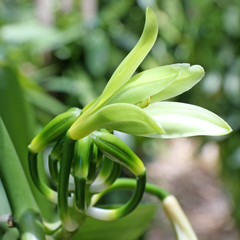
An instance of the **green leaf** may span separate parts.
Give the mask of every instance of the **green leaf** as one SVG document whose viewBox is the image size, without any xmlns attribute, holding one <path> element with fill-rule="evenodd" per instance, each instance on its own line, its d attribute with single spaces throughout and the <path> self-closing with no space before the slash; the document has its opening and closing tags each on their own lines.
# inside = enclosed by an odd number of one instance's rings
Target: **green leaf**
<svg viewBox="0 0 240 240">
<path fill-rule="evenodd" d="M 99 106 L 112 96 L 117 90 L 127 82 L 134 73 L 139 65 L 150 51 L 156 39 L 158 31 L 158 26 L 156 17 L 153 11 L 149 7 L 146 12 L 146 20 L 143 32 L 141 37 L 136 45 L 123 61 L 121 63 L 115 71 L 112 76 L 105 88 L 98 103 L 97 107 Z"/>
<path fill-rule="evenodd" d="M 38 210 L 37 204 L 36 204 L 31 191 L 26 177 L 13 144 L 8 133 L 6 128 L 0 116 L 0 176 L 9 202 L 11 207 L 12 212 L 14 217 L 19 218 L 24 211 L 29 208 L 33 209 Z M 23 192 L 28 192 L 28 194 L 23 194 Z"/>
<path fill-rule="evenodd" d="M 70 137 L 76 140 L 86 136 L 95 130 L 102 128 L 116 130 L 135 135 L 141 135 L 159 133 L 164 133 L 164 131 L 159 124 L 158 124 L 147 114 L 140 108 L 136 106 L 131 104 L 121 103 L 115 103 L 102 108 L 100 110 L 85 117 L 79 117 L 76 121 L 71 127 L 68 132 Z"/>
<path fill-rule="evenodd" d="M 179 72 L 179 68 L 174 65 L 170 65 L 166 66 L 160 67 L 144 71 L 138 74 L 133 77 L 111 98 L 105 103 L 109 104 L 119 102 L 130 103 L 135 104 L 141 101 L 154 95 L 168 87 L 177 77 Z"/>
<path fill-rule="evenodd" d="M 204 75 L 204 70 L 201 66 L 197 65 L 190 66 L 190 64 L 184 64 L 175 64 L 176 68 L 179 68 L 179 74 L 178 76 L 169 87 L 166 88 L 162 91 L 153 96 L 152 95 L 151 101 L 154 102 L 163 100 L 171 98 L 181 94 L 186 91 L 190 89 L 201 80 Z"/>
<path fill-rule="evenodd" d="M 1 63 L 0 66 L 0 114 L 5 124 L 20 159 L 23 165 L 24 170 L 27 171 L 27 165 L 26 161 L 27 153 L 27 146 L 29 142 L 33 136 L 34 122 L 30 109 L 30 107 L 26 101 L 23 91 L 19 83 L 19 74 L 16 68 L 7 64 Z"/>
<path fill-rule="evenodd" d="M 138 239 L 147 229 L 153 217 L 156 210 L 156 205 L 150 204 L 152 205 L 141 205 L 135 210 L 130 214 L 124 218 L 109 222 L 102 221 L 93 219 L 89 217 L 86 222 L 77 233 L 73 238 L 73 240 L 79 240 L 77 239 L 86 240 L 133 240 Z"/>
<path fill-rule="evenodd" d="M 225 121 L 215 114 L 203 108 L 196 106 L 188 104 L 173 102 L 158 102 L 151 105 L 144 109 L 143 110 L 153 118 L 157 122 L 162 125 L 162 126 L 166 132 L 165 134 L 160 134 L 148 135 L 149 137 L 164 138 L 172 138 L 193 136 L 200 135 L 209 135 L 214 136 L 227 134 L 231 132 L 231 128 Z"/>
<path fill-rule="evenodd" d="M 21 78 L 21 76 L 14 63 L 10 62 L 7 64 L 4 62 L 0 62 L 0 115 L 4 122 L 8 132 L 12 140 L 14 147 L 16 150 L 21 163 L 36 199 L 41 209 L 43 214 L 46 218 L 50 217 L 50 205 L 38 191 L 33 184 L 28 170 L 27 160 L 27 147 L 31 139 L 34 135 L 35 123 L 34 121 L 31 107 L 26 100 L 23 90 L 19 82 Z"/>
<path fill-rule="evenodd" d="M 0 216 L 2 215 L 6 215 L 6 214 L 10 215 L 10 211 L 11 212 L 9 204 L 7 198 L 5 191 L 2 184 L 1 179 L 0 180 L 0 203 L 1 201 L 0 208 Z M 1 238 L 1 223 L 0 225 L 0 240 Z"/>
</svg>

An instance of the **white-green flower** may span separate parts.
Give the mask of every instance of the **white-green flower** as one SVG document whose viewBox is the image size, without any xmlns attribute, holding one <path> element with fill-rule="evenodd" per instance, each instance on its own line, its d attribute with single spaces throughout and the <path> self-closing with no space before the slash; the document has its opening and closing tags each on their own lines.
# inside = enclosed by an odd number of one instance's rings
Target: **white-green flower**
<svg viewBox="0 0 240 240">
<path fill-rule="evenodd" d="M 119 66 L 114 73 L 100 96 L 84 108 L 82 114 L 71 127 L 68 132 L 72 139 L 78 139 L 88 135 L 95 130 L 102 128 L 116 130 L 135 135 L 151 137 L 170 138 L 199 135 L 223 135 L 231 132 L 230 126 L 223 120 L 213 113 L 205 109 L 192 105 L 180 103 L 168 102 L 159 102 L 176 96 L 188 90 L 201 80 L 204 75 L 204 71 L 202 67 L 198 65 L 191 66 L 188 64 L 176 64 L 159 67 L 144 71 L 134 75 L 135 71 L 151 49 L 157 37 L 158 27 L 156 16 L 151 9 L 147 9 L 145 26 L 141 37 L 136 45 Z"/>
</svg>

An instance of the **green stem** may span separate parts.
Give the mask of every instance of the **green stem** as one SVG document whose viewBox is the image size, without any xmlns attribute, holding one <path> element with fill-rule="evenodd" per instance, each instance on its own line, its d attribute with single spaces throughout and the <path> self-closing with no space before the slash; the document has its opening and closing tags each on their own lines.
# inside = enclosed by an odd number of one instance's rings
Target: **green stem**
<svg viewBox="0 0 240 240">
<path fill-rule="evenodd" d="M 75 203 L 78 210 L 80 211 L 84 211 L 85 209 L 85 197 L 86 193 L 85 195 L 86 189 L 85 191 L 86 187 L 86 179 L 84 178 L 78 177 L 74 177 L 75 183 L 75 199 L 76 203 Z"/>
<path fill-rule="evenodd" d="M 8 200 L 12 211 L 13 217 L 22 236 L 22 240 L 28 233 L 29 239 L 33 239 L 44 240 L 45 236 L 38 207 L 33 196 L 21 165 L 13 145 L 5 127 L 3 122 L 0 117 L 0 174 L 3 185 L 5 189 Z"/>
<path fill-rule="evenodd" d="M 97 170 L 99 166 L 101 159 L 100 157 L 99 159 L 99 154 L 97 146 L 92 142 L 92 147 L 90 160 L 88 176 L 87 178 L 88 180 L 88 184 L 92 183 L 95 179 L 97 174 Z"/>
<path fill-rule="evenodd" d="M 48 199 L 54 203 L 57 203 L 57 194 L 54 190 L 49 187 L 43 182 L 39 176 L 38 169 L 38 163 L 37 165 L 38 160 L 37 153 L 32 152 L 30 148 L 29 150 L 28 155 L 28 160 L 30 173 L 33 181 L 35 185 L 42 194 Z"/>
<path fill-rule="evenodd" d="M 95 207 L 89 207 L 87 211 L 86 210 L 86 215 L 102 220 L 109 221 L 115 220 L 127 215 L 128 214 L 135 209 L 141 200 L 145 189 L 146 179 L 146 173 L 145 171 L 142 175 L 138 176 L 137 177 L 137 182 L 135 186 L 135 190 L 130 200 L 123 206 L 117 209 L 103 209 Z"/>
<path fill-rule="evenodd" d="M 54 158 L 53 156 L 49 155 L 48 159 L 48 163 L 50 175 L 53 182 L 57 187 L 58 184 L 58 159 Z"/>
<path fill-rule="evenodd" d="M 120 164 L 111 160 L 107 158 L 106 158 L 104 162 L 104 164 L 103 168 L 106 168 L 104 167 L 109 166 L 109 170 L 107 174 L 107 171 L 105 177 L 104 174 L 100 171 L 99 175 L 90 187 L 90 192 L 93 193 L 100 192 L 104 190 L 110 186 L 119 176 L 122 168 Z"/>
<path fill-rule="evenodd" d="M 60 141 L 56 142 L 50 154 L 49 153 L 48 162 L 49 170 L 51 178 L 51 179 L 56 186 L 58 185 L 58 174 L 59 176 L 58 169 L 58 163 L 59 163 L 62 156 L 63 150 L 63 140 L 61 139 Z"/>
<path fill-rule="evenodd" d="M 103 196 L 112 191 L 115 190 L 123 189 L 128 190 L 133 190 L 135 189 L 137 184 L 135 179 L 121 178 L 119 179 L 117 179 L 110 187 L 103 191 L 98 194 L 95 194 L 92 200 L 91 205 L 95 205 Z M 157 197 L 161 201 L 163 201 L 166 197 L 171 195 L 170 193 L 163 189 L 153 184 L 147 183 L 145 188 L 145 192 L 153 195 Z"/>
<path fill-rule="evenodd" d="M 64 140 L 63 151 L 63 156 L 61 160 L 59 177 L 58 186 L 58 202 L 59 212 L 60 218 L 63 224 L 67 231 L 71 232 L 76 230 L 77 227 L 78 229 L 78 224 L 73 220 L 72 220 L 69 212 L 68 203 L 68 185 L 71 168 L 73 157 L 74 147 L 75 141 L 70 138 L 69 137 L 67 133 Z"/>
</svg>

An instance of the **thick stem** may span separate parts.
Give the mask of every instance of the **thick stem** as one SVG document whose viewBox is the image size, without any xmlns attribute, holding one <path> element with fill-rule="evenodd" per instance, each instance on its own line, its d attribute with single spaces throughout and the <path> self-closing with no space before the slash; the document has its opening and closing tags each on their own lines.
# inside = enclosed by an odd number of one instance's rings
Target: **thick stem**
<svg viewBox="0 0 240 240">
<path fill-rule="evenodd" d="M 6 193 L 12 212 L 14 220 L 16 223 L 18 228 L 22 234 L 29 233 L 29 235 L 34 236 L 37 240 L 45 239 L 40 215 L 39 210 L 31 191 L 25 175 L 15 150 L 13 145 L 2 120 L 0 119 L 0 174 L 3 185 L 5 189 Z M 32 219 L 31 224 L 28 224 L 29 219 Z"/>
<path fill-rule="evenodd" d="M 70 138 L 69 138 L 68 134 L 66 134 L 63 149 L 63 156 L 61 160 L 59 178 L 58 183 L 58 202 L 59 212 L 60 218 L 63 224 L 63 225 L 67 231 L 71 232 L 75 231 L 78 227 L 78 225 L 71 217 L 69 212 L 68 199 L 68 185 L 71 168 L 73 158 L 74 146 L 75 141 Z"/>
<path fill-rule="evenodd" d="M 38 162 L 37 153 L 32 152 L 30 148 L 29 150 L 28 155 L 28 160 L 30 173 L 33 181 L 35 185 L 42 194 L 48 199 L 54 203 L 57 203 L 57 193 L 52 189 L 45 184 L 41 179 L 38 172 L 38 167 L 37 160 Z"/>
</svg>

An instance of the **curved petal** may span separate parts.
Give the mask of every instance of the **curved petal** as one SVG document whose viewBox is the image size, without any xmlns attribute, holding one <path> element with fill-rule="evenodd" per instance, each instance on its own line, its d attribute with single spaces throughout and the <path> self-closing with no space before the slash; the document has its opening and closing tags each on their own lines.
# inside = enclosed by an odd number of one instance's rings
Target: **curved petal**
<svg viewBox="0 0 240 240">
<path fill-rule="evenodd" d="M 71 127 L 68 132 L 71 138 L 76 140 L 88 135 L 95 130 L 102 128 L 116 130 L 135 135 L 141 135 L 159 133 L 164 133 L 164 131 L 161 127 L 161 125 L 157 123 L 147 114 L 140 108 L 131 104 L 121 103 L 115 103 L 102 108 L 100 110 L 85 117 L 79 117 L 76 121 Z"/>
<path fill-rule="evenodd" d="M 215 114 L 203 108 L 196 106 L 188 104 L 173 102 L 158 102 L 151 105 L 144 109 L 143 110 L 153 118 L 157 122 L 163 127 L 166 132 L 165 134 L 144 135 L 149 137 L 164 138 L 172 138 L 193 136 L 200 135 L 209 135 L 214 136 L 227 134 L 231 132 L 231 128 L 225 121 Z"/>
<path fill-rule="evenodd" d="M 122 86 L 127 82 L 134 73 L 139 65 L 150 51 L 156 39 L 158 31 L 158 25 L 156 17 L 153 11 L 149 7 L 146 12 L 146 20 L 143 32 L 141 37 L 136 45 L 123 61 L 121 63 L 115 71 L 112 76 L 105 88 L 96 107 L 96 108 L 106 101 L 108 99 Z"/>
<path fill-rule="evenodd" d="M 141 72 L 132 77 L 121 89 L 106 102 L 106 104 L 110 104 L 119 102 L 124 103 L 130 103 L 135 104 L 142 101 L 147 98 L 151 97 L 152 95 L 156 94 L 166 88 L 175 80 L 179 73 L 179 69 L 174 65 L 164 66 L 155 68 Z"/>
<path fill-rule="evenodd" d="M 201 80 L 204 75 L 204 70 L 201 66 L 197 65 L 190 66 L 190 64 L 183 63 L 185 64 L 174 64 L 176 68 L 179 68 L 179 75 L 171 85 L 162 91 L 157 94 L 153 96 L 152 95 L 151 101 L 154 102 L 165 100 L 176 96 L 181 94 L 186 91 L 190 89 Z"/>
</svg>

